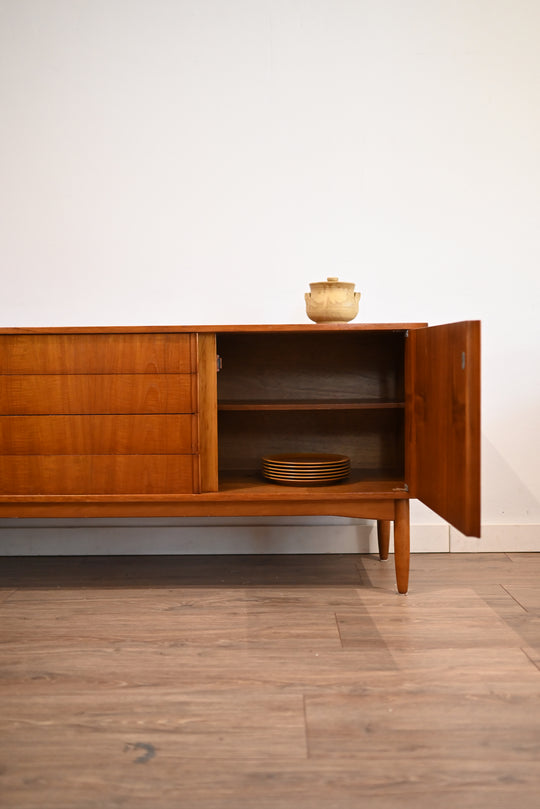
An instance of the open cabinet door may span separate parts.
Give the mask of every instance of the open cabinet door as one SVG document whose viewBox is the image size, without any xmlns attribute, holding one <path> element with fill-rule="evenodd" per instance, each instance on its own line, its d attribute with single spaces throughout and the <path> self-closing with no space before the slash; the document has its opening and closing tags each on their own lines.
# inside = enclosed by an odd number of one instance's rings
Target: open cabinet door
<svg viewBox="0 0 540 809">
<path fill-rule="evenodd" d="M 480 536 L 480 321 L 468 321 L 459 323 L 410 330 L 407 342 L 407 403 L 407 460 L 406 479 L 411 497 L 417 498 L 467 536 Z"/>
</svg>

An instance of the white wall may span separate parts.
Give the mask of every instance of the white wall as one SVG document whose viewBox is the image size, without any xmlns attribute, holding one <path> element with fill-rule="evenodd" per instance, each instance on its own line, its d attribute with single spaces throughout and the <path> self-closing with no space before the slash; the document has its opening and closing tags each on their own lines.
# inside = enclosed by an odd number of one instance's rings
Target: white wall
<svg viewBox="0 0 540 809">
<path fill-rule="evenodd" d="M 93 0 L 0 0 L 0 265 L 1 269 L 0 326 L 306 322 L 303 295 L 311 281 L 334 275 L 355 282 L 363 295 L 359 319 L 369 321 L 429 320 L 430 324 L 474 317 L 483 320 L 483 521 L 505 547 L 519 533 L 528 547 L 540 549 L 539 397 L 540 155 L 540 4 L 533 0 Z M 428 509 L 415 505 L 413 523 L 434 525 L 450 545 L 452 534 Z"/>
</svg>

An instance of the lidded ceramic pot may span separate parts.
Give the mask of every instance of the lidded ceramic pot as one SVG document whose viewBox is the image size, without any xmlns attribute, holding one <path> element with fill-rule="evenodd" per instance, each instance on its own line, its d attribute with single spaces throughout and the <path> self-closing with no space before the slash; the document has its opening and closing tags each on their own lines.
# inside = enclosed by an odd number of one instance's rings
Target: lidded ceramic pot
<svg viewBox="0 0 540 809">
<path fill-rule="evenodd" d="M 310 292 L 305 293 L 306 309 L 308 317 L 316 323 L 333 322 L 347 322 L 353 320 L 358 315 L 358 303 L 362 293 L 354 291 L 355 283 L 342 282 L 336 277 L 328 277 L 325 282 L 310 283 Z"/>
</svg>

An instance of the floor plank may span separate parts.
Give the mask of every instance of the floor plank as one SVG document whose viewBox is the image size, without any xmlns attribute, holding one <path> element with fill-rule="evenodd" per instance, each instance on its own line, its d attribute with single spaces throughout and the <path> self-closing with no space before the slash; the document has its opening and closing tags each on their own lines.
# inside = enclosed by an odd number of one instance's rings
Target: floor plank
<svg viewBox="0 0 540 809">
<path fill-rule="evenodd" d="M 505 809 L 519 802 L 521 809 L 537 809 L 540 786 L 540 554 L 438 554 L 412 555 L 410 595 L 397 596 L 392 563 L 380 563 L 376 557 L 350 554 L 325 556 L 41 558 L 4 559 L 0 567 L 0 806 L 12 809 L 178 809 L 227 809 L 243 805 L 260 809 L 399 808 Z"/>
</svg>

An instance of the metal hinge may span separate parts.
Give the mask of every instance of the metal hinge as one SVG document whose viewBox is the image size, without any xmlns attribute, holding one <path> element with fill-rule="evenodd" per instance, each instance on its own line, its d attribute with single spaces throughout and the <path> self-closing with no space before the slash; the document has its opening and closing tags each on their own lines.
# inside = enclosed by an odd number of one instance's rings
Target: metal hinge
<svg viewBox="0 0 540 809">
<path fill-rule="evenodd" d="M 216 368 L 217 372 L 221 371 L 222 369 L 222 359 L 220 355 L 216 355 Z"/>
</svg>

